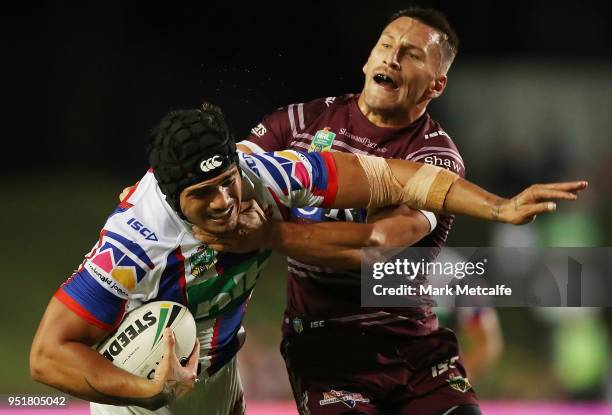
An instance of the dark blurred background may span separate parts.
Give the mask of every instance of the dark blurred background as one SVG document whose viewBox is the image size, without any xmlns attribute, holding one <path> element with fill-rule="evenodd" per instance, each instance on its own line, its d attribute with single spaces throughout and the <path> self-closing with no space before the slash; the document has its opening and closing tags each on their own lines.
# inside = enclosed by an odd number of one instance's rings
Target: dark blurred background
<svg viewBox="0 0 612 415">
<path fill-rule="evenodd" d="M 237 137 L 243 136 L 265 115 L 281 105 L 361 90 L 363 79 L 361 68 L 390 14 L 410 4 L 433 5 L 446 13 L 461 38 L 460 52 L 450 72 L 445 96 L 430 105 L 430 111 L 455 141 L 466 161 L 468 178 L 506 196 L 532 182 L 586 178 L 592 186 L 574 206 L 561 203 L 558 213 L 521 229 L 459 219 L 449 239 L 449 246 L 505 245 L 526 246 L 611 246 L 610 181 L 612 174 L 612 35 L 605 1 L 492 1 L 369 2 L 327 1 L 270 3 L 202 2 L 193 5 L 164 3 L 30 4 L 3 6 L 3 148 L 0 154 L 2 283 L 6 298 L 0 305 L 2 319 L 0 392 L 31 392 L 47 390 L 29 380 L 26 363 L 30 341 L 48 299 L 95 242 L 100 228 L 123 187 L 138 180 L 147 167 L 143 149 L 147 132 L 169 109 L 193 107 L 205 99 L 222 106 Z M 568 399 L 576 395 L 573 374 L 565 360 L 575 356 L 592 356 L 592 369 L 578 388 L 588 388 L 590 399 L 605 399 L 610 383 L 610 310 L 591 310 L 573 320 L 587 321 L 591 331 L 581 328 L 585 340 L 566 353 L 557 351 L 565 333 L 570 339 L 580 329 L 561 325 L 569 319 L 556 311 L 498 310 L 506 346 L 501 360 L 478 384 L 482 396 L 492 399 Z M 277 349 L 285 283 L 284 259 L 277 257 L 257 288 L 247 319 L 252 354 L 243 358 L 248 395 L 258 399 L 287 399 L 285 376 Z M 278 377 L 257 375 L 278 370 Z M 584 361 L 569 362 L 583 368 Z"/>
</svg>

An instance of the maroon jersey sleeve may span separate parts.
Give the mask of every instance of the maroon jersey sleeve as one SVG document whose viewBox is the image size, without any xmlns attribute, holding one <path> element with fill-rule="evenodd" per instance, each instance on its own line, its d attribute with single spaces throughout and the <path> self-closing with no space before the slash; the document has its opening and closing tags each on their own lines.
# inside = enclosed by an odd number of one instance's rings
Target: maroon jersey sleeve
<svg viewBox="0 0 612 415">
<path fill-rule="evenodd" d="M 251 149 L 254 153 L 265 152 L 280 151 L 287 148 L 287 143 L 288 139 L 291 135 L 291 128 L 288 115 L 290 107 L 282 107 L 270 114 L 264 117 L 260 123 L 251 129 L 250 133 L 244 140 L 239 143 L 244 145 Z"/>
<path fill-rule="evenodd" d="M 305 134 L 305 128 L 320 116 L 329 106 L 335 103 L 335 97 L 317 99 L 306 103 L 293 104 L 280 108 L 274 112 L 264 117 L 262 121 L 252 129 L 250 133 L 244 140 L 239 143 L 249 148 L 254 152 L 264 152 L 279 151 L 291 148 L 292 142 Z"/>
<path fill-rule="evenodd" d="M 424 132 L 424 136 L 419 138 L 411 149 L 409 154 L 405 158 L 409 160 L 429 164 L 445 168 L 457 174 L 464 179 L 465 175 L 465 167 L 464 162 L 457 148 L 454 143 L 444 130 L 435 122 L 430 122 Z"/>
</svg>

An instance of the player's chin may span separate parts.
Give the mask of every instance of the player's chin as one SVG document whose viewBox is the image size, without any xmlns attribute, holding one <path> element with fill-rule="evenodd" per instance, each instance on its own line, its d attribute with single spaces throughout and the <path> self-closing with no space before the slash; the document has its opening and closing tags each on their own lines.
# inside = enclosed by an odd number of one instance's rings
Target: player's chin
<svg viewBox="0 0 612 415">
<path fill-rule="evenodd" d="M 214 219 L 210 218 L 206 220 L 204 224 L 200 227 L 205 231 L 212 234 L 223 234 L 231 232 L 235 229 L 238 223 L 238 214 L 237 209 L 235 214 L 232 214 L 227 217 L 222 219 Z"/>
<path fill-rule="evenodd" d="M 400 95 L 397 93 L 388 93 L 385 91 L 376 91 L 370 94 L 366 99 L 366 104 L 372 109 L 378 112 L 396 112 L 400 103 Z"/>
</svg>

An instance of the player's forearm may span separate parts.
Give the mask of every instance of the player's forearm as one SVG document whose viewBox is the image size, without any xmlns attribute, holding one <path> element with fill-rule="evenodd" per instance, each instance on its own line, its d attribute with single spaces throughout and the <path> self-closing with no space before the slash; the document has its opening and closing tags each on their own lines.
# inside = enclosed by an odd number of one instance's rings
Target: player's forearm
<svg viewBox="0 0 612 415">
<path fill-rule="evenodd" d="M 412 217 L 402 213 L 382 218 L 372 223 L 333 222 L 323 223 L 303 224 L 275 221 L 271 223 L 272 228 L 268 234 L 273 235 L 268 243 L 268 247 L 284 253 L 289 256 L 300 261 L 310 264 L 335 268 L 354 270 L 360 269 L 363 254 L 361 249 L 369 247 L 387 247 L 410 246 L 424 237 L 429 230 L 429 223 L 425 226 L 417 221 Z M 422 215 L 417 211 L 415 215 Z"/>
<path fill-rule="evenodd" d="M 509 200 L 493 194 L 466 180 L 460 178 L 451 186 L 446 196 L 443 207 L 444 213 L 460 214 L 482 219 L 495 221 L 502 220 L 502 206 Z"/>
<path fill-rule="evenodd" d="M 410 206 L 418 208 L 425 208 L 436 213 L 445 213 L 466 215 L 487 220 L 500 220 L 500 211 L 502 204 L 508 200 L 500 197 L 489 192 L 473 183 L 461 178 L 457 178 L 450 186 L 443 197 L 443 204 L 438 205 L 418 206 Z M 423 165 L 422 164 L 404 160 L 392 160 L 388 163 L 393 173 L 403 185 L 407 183 Z M 434 191 L 434 184 L 428 191 Z"/>
<path fill-rule="evenodd" d="M 422 209 L 438 213 L 462 214 L 482 219 L 504 222 L 518 225 L 530 222 L 538 214 L 554 211 L 556 206 L 551 199 L 576 200 L 577 193 L 589 186 L 586 181 L 579 181 L 533 185 L 511 199 L 503 198 L 490 193 L 476 185 L 460 178 L 456 174 L 435 166 L 403 160 L 386 160 L 376 157 L 333 153 L 337 172 L 338 190 L 332 207 L 361 206 L 377 207 L 389 205 L 404 204 L 416 209 Z"/>
<path fill-rule="evenodd" d="M 134 405 L 152 409 L 160 408 L 170 400 L 170 396 L 164 391 L 160 392 L 161 386 L 147 379 L 135 376 L 118 368 L 94 350 L 81 343 L 71 341 L 56 345 L 58 347 L 33 348 L 31 358 L 31 371 L 33 379 L 82 399 L 105 404 L 120 405 Z"/>
<path fill-rule="evenodd" d="M 361 261 L 361 247 L 376 246 L 378 242 L 373 236 L 374 226 L 370 224 L 360 224 L 344 222 L 306 224 L 308 225 L 285 222 L 275 221 L 270 224 L 271 228 L 269 234 L 273 235 L 267 243 L 269 248 L 282 252 L 295 259 L 310 264 L 345 269 L 359 269 Z"/>
</svg>

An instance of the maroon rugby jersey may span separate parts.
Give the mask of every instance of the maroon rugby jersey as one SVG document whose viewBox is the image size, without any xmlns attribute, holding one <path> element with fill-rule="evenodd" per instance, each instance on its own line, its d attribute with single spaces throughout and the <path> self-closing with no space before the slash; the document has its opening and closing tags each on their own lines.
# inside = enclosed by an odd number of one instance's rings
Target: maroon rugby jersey
<svg viewBox="0 0 612 415">
<path fill-rule="evenodd" d="M 434 164 L 448 169 L 464 177 L 463 161 L 454 143 L 441 128 L 427 113 L 407 127 L 399 128 L 384 128 L 373 125 L 361 112 L 357 102 L 359 95 L 348 94 L 343 96 L 318 99 L 307 103 L 294 104 L 281 108 L 264 118 L 262 122 L 251 130 L 251 134 L 242 143 L 255 152 L 289 149 L 313 151 L 338 151 L 373 155 L 388 158 L 405 159 Z M 359 273 L 309 265 L 288 257 L 288 292 L 283 331 L 287 335 L 291 329 L 288 323 L 296 316 L 311 320 L 333 320 L 337 324 L 352 326 L 356 328 L 410 335 L 425 335 L 438 328 L 437 319 L 430 307 L 373 309 L 360 307 L 360 278 Z M 304 222 L 342 220 L 360 222 L 365 222 L 365 209 L 347 210 L 308 208 L 292 210 L 291 221 Z M 439 216 L 436 228 L 415 246 L 433 247 L 434 256 L 444 244 L 453 221 L 454 216 Z"/>
</svg>

